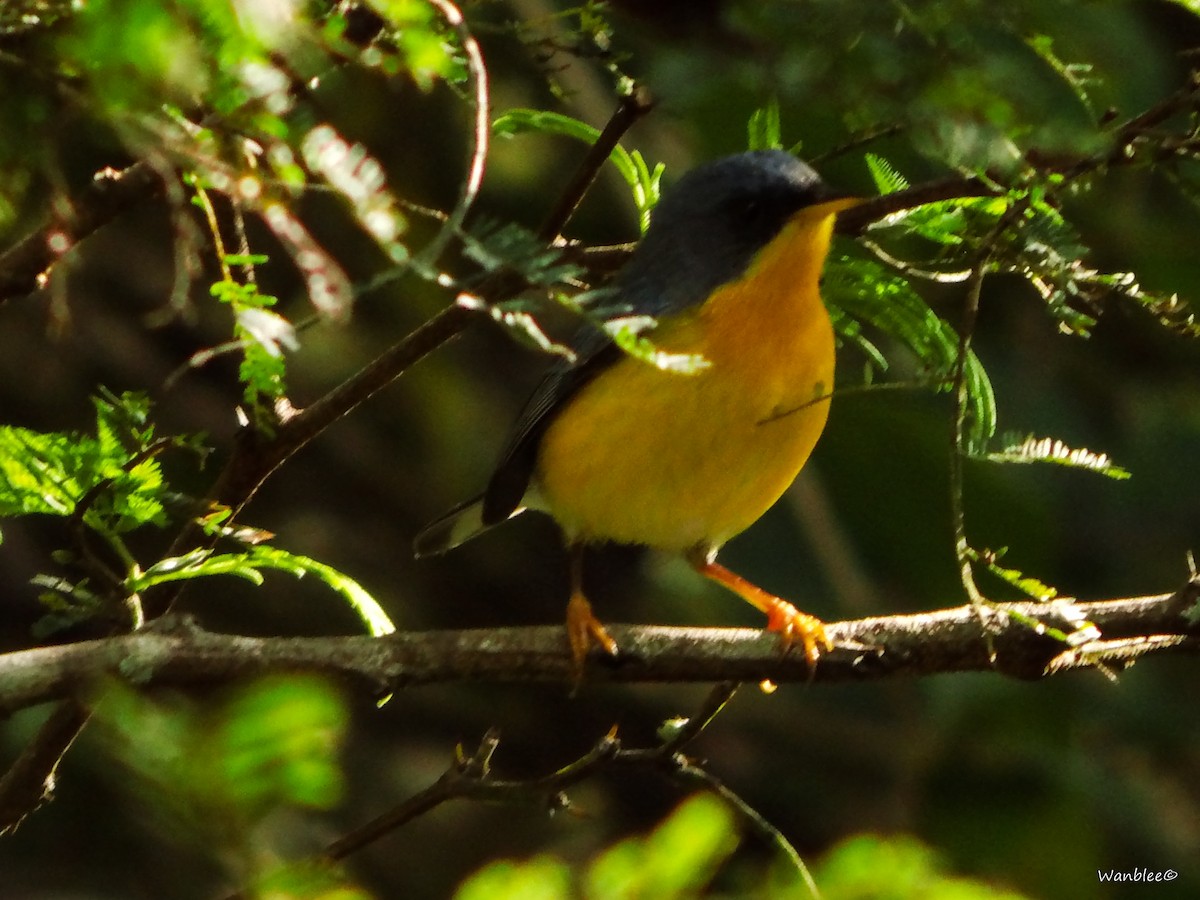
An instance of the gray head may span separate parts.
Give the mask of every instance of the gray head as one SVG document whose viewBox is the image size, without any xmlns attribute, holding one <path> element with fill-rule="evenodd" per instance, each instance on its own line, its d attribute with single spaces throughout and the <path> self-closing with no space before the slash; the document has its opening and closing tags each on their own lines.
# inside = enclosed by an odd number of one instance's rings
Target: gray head
<svg viewBox="0 0 1200 900">
<path fill-rule="evenodd" d="M 781 150 L 761 150 L 722 158 L 693 169 L 668 190 L 653 211 L 650 228 L 620 278 L 617 288 L 639 312 L 659 315 L 703 302 L 715 288 L 740 276 L 756 253 L 768 244 L 800 208 L 845 196 L 830 189 L 810 166 Z"/>
</svg>

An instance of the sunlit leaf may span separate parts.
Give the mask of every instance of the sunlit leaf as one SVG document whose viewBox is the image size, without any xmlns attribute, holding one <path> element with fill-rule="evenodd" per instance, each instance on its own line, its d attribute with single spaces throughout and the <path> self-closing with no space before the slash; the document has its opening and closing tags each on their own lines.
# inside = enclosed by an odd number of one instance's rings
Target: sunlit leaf
<svg viewBox="0 0 1200 900">
<path fill-rule="evenodd" d="M 408 249 L 398 240 L 408 225 L 388 187 L 383 166 L 360 144 L 348 142 L 329 124 L 321 124 L 307 133 L 301 143 L 301 150 L 309 168 L 323 177 L 331 186 L 348 200 L 359 223 L 396 262 L 403 262 L 408 256 Z"/>
<path fill-rule="evenodd" d="M 754 111 L 749 118 L 747 125 L 747 146 L 749 150 L 760 150 L 779 149 L 783 147 L 782 136 L 780 106 L 777 98 L 773 98 L 767 105 Z"/>
<path fill-rule="evenodd" d="M 709 367 L 712 363 L 700 354 L 671 352 L 661 349 L 645 333 L 655 326 L 657 320 L 647 316 L 624 316 L 606 320 L 602 326 L 620 348 L 630 355 L 661 370 L 686 375 L 695 374 Z"/>
<path fill-rule="evenodd" d="M 153 440 L 153 428 L 145 423 L 148 406 L 144 396 L 133 394 L 95 396 L 96 436 L 65 432 L 40 432 L 13 426 L 0 426 L 0 517 L 37 513 L 61 516 L 74 515 L 78 504 L 94 490 L 83 519 L 89 526 L 111 533 L 126 532 L 146 524 L 164 524 L 162 472 L 156 460 L 151 456 L 129 465 Z"/>
<path fill-rule="evenodd" d="M 884 195 L 907 189 L 909 184 L 906 178 L 883 157 L 873 153 L 867 153 L 864 158 L 877 190 Z"/>
<path fill-rule="evenodd" d="M 336 754 L 349 719 L 343 701 L 327 682 L 310 676 L 288 675 L 261 679 L 237 690 L 217 713 L 217 727 L 206 734 L 208 757 L 219 771 L 220 781 L 243 809 L 263 810 L 280 803 L 327 809 L 341 798 L 342 777 Z"/>
<path fill-rule="evenodd" d="M 372 595 L 352 578 L 319 561 L 270 546 L 254 546 L 242 553 L 220 553 L 206 549 L 198 549 L 183 555 L 164 559 L 131 577 L 126 585 L 131 592 L 140 593 L 155 585 L 167 582 L 225 575 L 240 577 L 257 584 L 262 584 L 261 569 L 274 569 L 299 577 L 312 574 L 341 596 L 361 619 L 370 634 L 377 636 L 393 633 L 396 627 Z"/>
<path fill-rule="evenodd" d="M 1131 472 L 1114 464 L 1106 454 L 1093 452 L 1084 448 L 1072 448 L 1057 439 L 1028 436 L 1018 442 L 1010 440 L 1003 449 L 985 454 L 980 458 L 993 462 L 1015 464 L 1046 463 L 1094 472 L 1116 480 L 1129 479 Z"/>
<path fill-rule="evenodd" d="M 600 130 L 581 121 L 559 113 L 529 109 L 515 109 L 507 112 L 493 123 L 493 130 L 497 135 L 508 137 L 529 132 L 549 133 L 571 137 L 591 145 L 599 138 Z M 639 211 L 642 232 L 648 227 L 650 212 L 657 203 L 661 192 L 661 178 L 665 168 L 661 163 L 651 169 L 638 151 L 628 152 L 618 145 L 611 152 L 609 158 L 631 190 L 636 207 Z"/>
</svg>

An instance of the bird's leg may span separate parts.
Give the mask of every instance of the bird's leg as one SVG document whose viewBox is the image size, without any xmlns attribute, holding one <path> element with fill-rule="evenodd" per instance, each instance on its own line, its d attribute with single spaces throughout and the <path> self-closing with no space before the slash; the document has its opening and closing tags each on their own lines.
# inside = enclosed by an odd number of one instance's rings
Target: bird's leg
<svg viewBox="0 0 1200 900">
<path fill-rule="evenodd" d="M 591 605 L 583 592 L 582 569 L 584 547 L 582 543 L 573 543 L 569 546 L 571 594 L 567 609 L 566 620 L 567 635 L 572 655 L 574 681 L 577 685 L 581 680 L 586 656 L 593 645 L 597 645 L 614 658 L 618 653 L 617 645 L 603 625 L 593 614 Z"/>
<path fill-rule="evenodd" d="M 767 615 L 766 631 L 778 632 L 786 651 L 797 641 L 801 642 L 810 667 L 815 666 L 822 649 L 829 652 L 834 646 L 825 631 L 824 625 L 818 618 L 800 611 L 789 602 L 767 592 L 716 562 L 714 553 L 705 549 L 701 549 L 688 554 L 688 561 L 697 572 L 729 589 Z"/>
</svg>

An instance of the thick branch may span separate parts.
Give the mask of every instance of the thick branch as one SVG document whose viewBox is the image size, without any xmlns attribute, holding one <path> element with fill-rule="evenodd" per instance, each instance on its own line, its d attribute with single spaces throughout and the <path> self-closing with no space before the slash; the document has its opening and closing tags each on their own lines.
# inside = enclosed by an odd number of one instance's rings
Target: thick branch
<svg viewBox="0 0 1200 900">
<path fill-rule="evenodd" d="M 1069 632 L 1072 626 L 1056 604 L 1016 603 L 987 613 L 995 659 L 989 657 L 979 612 L 970 605 L 928 613 L 843 621 L 826 626 L 837 647 L 810 672 L 801 654 L 782 654 L 777 637 L 752 628 L 695 628 L 619 625 L 608 626 L 623 651 L 620 659 L 594 658 L 585 680 L 616 682 L 685 682 L 756 681 L 833 683 L 970 671 L 993 671 L 1031 680 L 1071 668 L 1094 666 L 1118 668 L 1137 656 L 1173 649 L 1200 649 L 1200 630 L 1183 615 L 1200 598 L 1200 581 L 1193 581 L 1175 594 L 1074 604 L 1074 608 L 1098 627 L 1104 638 L 1073 649 L 1015 619 L 1009 611 Z M 83 692 L 98 679 L 111 676 L 146 686 L 190 686 L 283 671 L 306 671 L 344 677 L 381 695 L 407 686 L 454 681 L 571 682 L 571 661 L 562 627 L 542 627 L 401 633 L 386 637 L 260 638 L 218 634 L 184 625 L 68 645 L 27 650 L 0 656 L 0 713 Z"/>
</svg>

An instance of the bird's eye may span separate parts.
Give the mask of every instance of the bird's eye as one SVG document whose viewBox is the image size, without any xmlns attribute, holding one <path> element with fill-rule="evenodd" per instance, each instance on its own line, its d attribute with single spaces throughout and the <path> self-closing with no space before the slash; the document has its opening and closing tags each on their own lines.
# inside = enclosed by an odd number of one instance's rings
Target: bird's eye
<svg viewBox="0 0 1200 900">
<path fill-rule="evenodd" d="M 744 203 L 742 213 L 744 220 L 752 221 L 761 217 L 764 211 L 763 204 L 759 201 L 755 200 L 751 200 Z"/>
<path fill-rule="evenodd" d="M 755 235 L 770 235 L 780 227 L 784 218 L 778 205 L 770 202 L 762 197 L 742 198 L 732 211 L 732 219 L 739 230 Z"/>
</svg>

